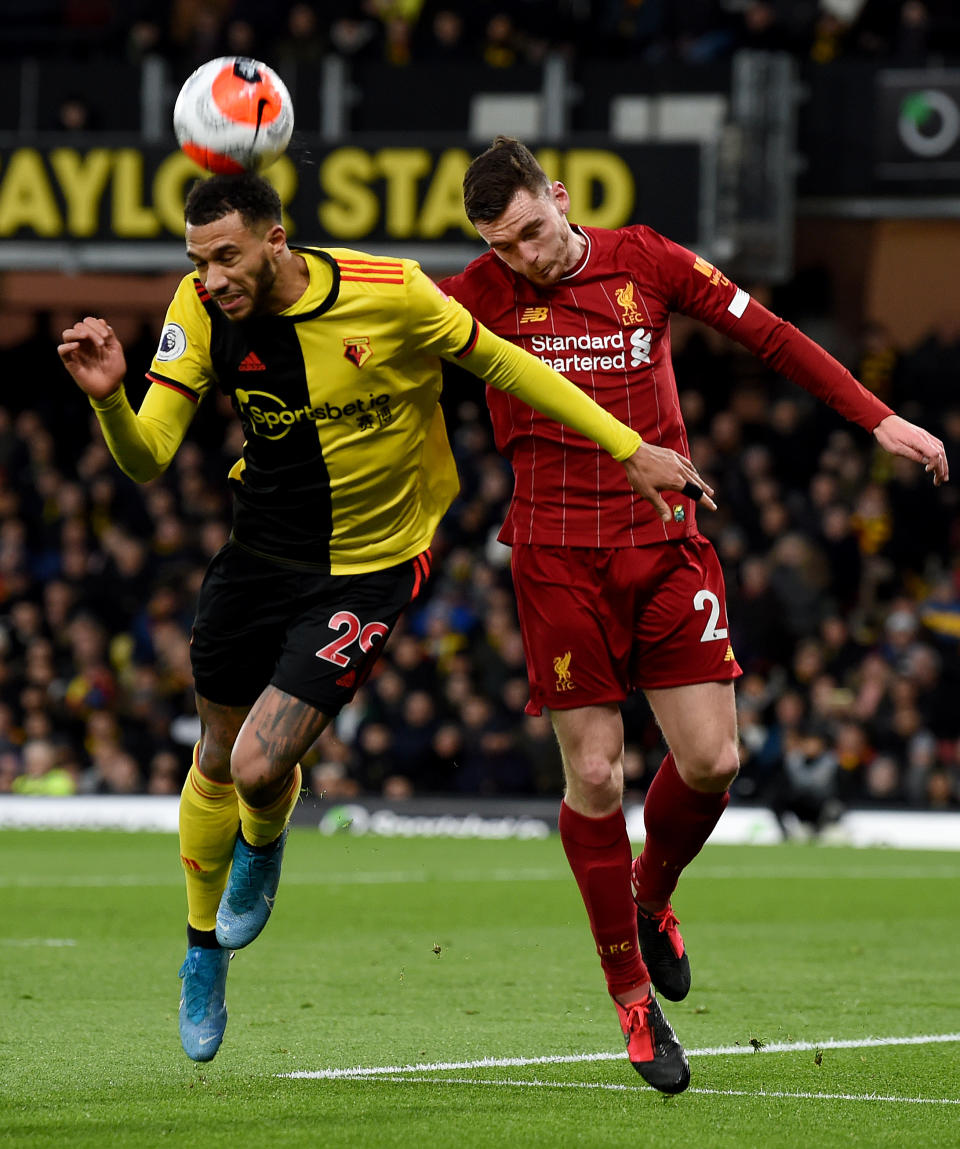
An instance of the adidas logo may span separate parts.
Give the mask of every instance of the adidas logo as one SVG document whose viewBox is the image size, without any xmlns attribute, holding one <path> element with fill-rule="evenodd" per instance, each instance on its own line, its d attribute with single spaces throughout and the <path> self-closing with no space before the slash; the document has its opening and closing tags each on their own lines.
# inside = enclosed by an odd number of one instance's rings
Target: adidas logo
<svg viewBox="0 0 960 1149">
<path fill-rule="evenodd" d="M 257 371 L 263 371 L 267 369 L 255 352 L 251 351 L 243 358 L 238 367 L 238 371 L 242 372 Z"/>
</svg>

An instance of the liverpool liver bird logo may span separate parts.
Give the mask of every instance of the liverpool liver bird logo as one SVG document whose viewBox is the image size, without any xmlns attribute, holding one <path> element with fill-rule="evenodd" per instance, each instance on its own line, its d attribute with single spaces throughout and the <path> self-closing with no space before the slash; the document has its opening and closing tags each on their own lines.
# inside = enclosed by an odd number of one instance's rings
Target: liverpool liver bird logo
<svg viewBox="0 0 960 1149">
<path fill-rule="evenodd" d="M 642 314 L 634 299 L 635 287 L 633 281 L 629 281 L 623 287 L 615 289 L 615 296 L 617 303 L 623 311 L 623 325 L 628 326 L 635 326 L 644 323 Z"/>
<path fill-rule="evenodd" d="M 557 677 L 556 686 L 556 691 L 568 691 L 574 689 L 569 668 L 572 656 L 572 651 L 567 651 L 563 655 L 553 658 L 553 668 Z"/>
</svg>

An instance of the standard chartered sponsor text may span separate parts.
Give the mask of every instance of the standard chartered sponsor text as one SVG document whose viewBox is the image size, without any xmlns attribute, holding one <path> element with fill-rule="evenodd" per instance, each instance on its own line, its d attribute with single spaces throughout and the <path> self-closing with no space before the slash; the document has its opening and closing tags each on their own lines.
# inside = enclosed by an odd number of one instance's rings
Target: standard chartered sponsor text
<svg viewBox="0 0 960 1149">
<path fill-rule="evenodd" d="M 539 334 L 530 337 L 529 350 L 549 366 L 561 373 L 604 371 L 623 371 L 626 367 L 625 345 L 623 329 L 618 329 L 614 332 L 603 335 L 567 335 Z M 584 351 L 616 352 L 613 354 L 579 354 Z M 577 353 L 568 356 L 551 354 L 570 350 Z"/>
</svg>

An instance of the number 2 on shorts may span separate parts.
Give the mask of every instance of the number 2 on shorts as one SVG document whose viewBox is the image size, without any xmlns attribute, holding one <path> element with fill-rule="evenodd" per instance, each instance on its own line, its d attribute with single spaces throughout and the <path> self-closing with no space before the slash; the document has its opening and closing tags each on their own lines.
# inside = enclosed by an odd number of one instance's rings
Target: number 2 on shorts
<svg viewBox="0 0 960 1149">
<path fill-rule="evenodd" d="M 366 652 L 387 633 L 388 627 L 381 622 L 371 622 L 362 627 L 356 615 L 348 611 L 339 611 L 332 615 L 328 623 L 329 629 L 343 632 L 331 642 L 316 652 L 316 657 L 326 660 L 340 667 L 348 667 L 351 658 L 343 653 L 344 649 L 357 640 L 362 652 Z"/>
<path fill-rule="evenodd" d="M 718 628 L 717 624 L 720 614 L 720 605 L 717 596 L 709 590 L 703 589 L 696 593 L 693 600 L 694 609 L 698 611 L 704 611 L 709 603 L 710 612 L 707 622 L 700 639 L 702 643 L 719 640 L 725 640 L 728 636 L 728 628 Z"/>
</svg>

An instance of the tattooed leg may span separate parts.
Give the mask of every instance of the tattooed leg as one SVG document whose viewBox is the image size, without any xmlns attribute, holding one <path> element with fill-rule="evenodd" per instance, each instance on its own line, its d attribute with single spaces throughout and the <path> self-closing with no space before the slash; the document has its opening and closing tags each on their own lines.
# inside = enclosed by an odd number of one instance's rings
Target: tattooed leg
<svg viewBox="0 0 960 1149">
<path fill-rule="evenodd" d="M 329 717 L 314 707 L 273 686 L 268 686 L 251 709 L 234 744 L 231 761 L 231 772 L 238 794 L 243 802 L 254 808 L 270 807 L 289 787 L 291 776 L 298 763 L 329 722 Z"/>
<path fill-rule="evenodd" d="M 240 831 L 234 845 L 230 874 L 216 913 L 216 939 L 222 948 L 235 950 L 251 943 L 265 926 L 273 910 L 279 884 L 289 821 L 300 795 L 302 777 L 298 760 L 315 740 L 329 719 L 319 710 L 270 685 L 252 707 L 238 735 L 231 757 L 231 770 L 238 797 Z"/>
<path fill-rule="evenodd" d="M 197 710 L 201 723 L 201 735 L 196 754 L 196 766 L 206 778 L 221 784 L 231 784 L 231 760 L 232 750 L 250 707 L 229 707 L 213 703 L 198 694 L 196 698 Z"/>
</svg>

